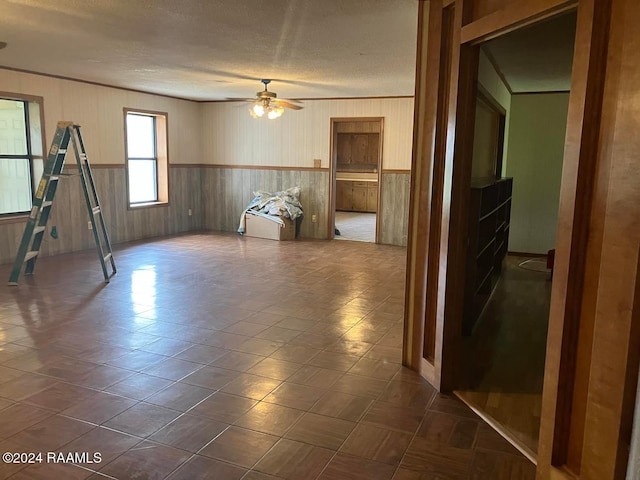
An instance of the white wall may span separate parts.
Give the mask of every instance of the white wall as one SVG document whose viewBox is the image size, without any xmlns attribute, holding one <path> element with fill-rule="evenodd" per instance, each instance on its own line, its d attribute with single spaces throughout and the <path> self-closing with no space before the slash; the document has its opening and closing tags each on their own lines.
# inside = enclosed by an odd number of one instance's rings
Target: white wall
<svg viewBox="0 0 640 480">
<path fill-rule="evenodd" d="M 47 149 L 52 139 L 58 121 L 72 121 L 81 125 L 83 136 L 91 164 L 124 164 L 124 122 L 123 107 L 168 112 L 169 140 L 169 163 L 200 163 L 200 104 L 193 102 L 67 80 L 0 69 L 0 92 L 14 93 L 44 97 L 45 131 Z"/>
<path fill-rule="evenodd" d="M 323 168 L 329 168 L 330 144 L 330 118 L 335 117 L 384 117 L 383 169 L 410 170 L 413 128 L 413 98 L 388 98 L 382 99 L 324 100 L 308 100 L 304 102 L 304 110 L 286 111 L 282 117 L 272 121 L 265 118 L 255 119 L 248 114 L 248 105 L 235 102 L 211 102 L 203 105 L 202 140 L 203 163 L 226 165 L 237 165 L 313 167 L 313 159 L 321 159 Z"/>
<path fill-rule="evenodd" d="M 544 254 L 555 245 L 561 177 L 569 97 L 569 93 L 548 93 L 512 95 L 511 103 L 511 116 L 506 175 L 513 178 L 513 194 L 509 243 L 509 251 Z"/>
</svg>

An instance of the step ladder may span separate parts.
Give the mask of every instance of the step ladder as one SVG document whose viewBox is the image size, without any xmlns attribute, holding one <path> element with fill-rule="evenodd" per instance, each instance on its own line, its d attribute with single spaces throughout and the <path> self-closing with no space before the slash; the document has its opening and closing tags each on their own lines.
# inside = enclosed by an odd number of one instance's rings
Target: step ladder
<svg viewBox="0 0 640 480">
<path fill-rule="evenodd" d="M 25 274 L 33 274 L 38 254 L 45 235 L 48 221 L 70 141 L 74 148 L 78 170 L 82 185 L 93 233 L 97 248 L 105 282 L 109 284 L 110 276 L 107 270 L 107 262 L 111 263 L 112 275 L 116 274 L 116 266 L 103 215 L 96 190 L 94 181 L 79 126 L 71 122 L 58 122 L 54 138 L 44 167 L 44 171 L 38 186 L 30 214 L 14 264 L 9 280 L 9 285 L 16 285 L 23 266 L 26 264 Z"/>
</svg>

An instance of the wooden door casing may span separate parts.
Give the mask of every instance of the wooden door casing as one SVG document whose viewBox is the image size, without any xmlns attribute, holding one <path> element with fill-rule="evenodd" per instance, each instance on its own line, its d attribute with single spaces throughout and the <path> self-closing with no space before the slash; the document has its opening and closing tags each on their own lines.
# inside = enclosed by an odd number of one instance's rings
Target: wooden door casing
<svg viewBox="0 0 640 480">
<path fill-rule="evenodd" d="M 640 82 L 640 45 L 632 26 L 640 21 L 640 4 L 634 0 L 436 0 L 420 2 L 413 152 L 403 360 L 442 391 L 455 388 L 457 351 L 460 347 L 458 295 L 463 279 L 464 254 L 460 257 L 466 209 L 465 183 L 470 167 L 469 145 L 463 137 L 473 130 L 471 97 L 476 48 L 481 42 L 572 8 L 578 8 L 578 23 L 563 172 L 551 312 L 548 342 L 537 474 L 539 479 L 623 480 L 637 380 L 640 333 L 637 290 L 640 249 L 640 170 L 633 152 L 639 151 L 637 86 Z"/>
</svg>

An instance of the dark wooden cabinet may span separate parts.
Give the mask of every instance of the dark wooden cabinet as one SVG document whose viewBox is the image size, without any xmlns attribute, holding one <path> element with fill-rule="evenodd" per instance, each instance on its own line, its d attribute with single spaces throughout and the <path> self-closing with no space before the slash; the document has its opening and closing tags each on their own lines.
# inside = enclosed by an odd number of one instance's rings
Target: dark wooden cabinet
<svg viewBox="0 0 640 480">
<path fill-rule="evenodd" d="M 378 182 L 364 181 L 356 181 L 336 180 L 336 210 L 345 211 L 375 213 L 377 209 L 377 198 Z"/>
<path fill-rule="evenodd" d="M 507 253 L 512 195 L 512 177 L 503 179 L 484 181 L 472 181 L 469 215 L 469 222 L 465 298 L 463 325 L 463 335 L 470 335 L 477 320 L 481 314 L 496 285 L 501 273 L 504 260 Z"/>
<path fill-rule="evenodd" d="M 352 193 L 353 197 L 352 210 L 358 212 L 367 212 L 367 184 L 370 182 L 358 182 L 354 181 L 352 184 Z"/>
<path fill-rule="evenodd" d="M 367 189 L 367 212 L 373 212 L 373 213 L 377 212 L 378 192 L 378 182 L 369 182 Z"/>
<path fill-rule="evenodd" d="M 337 133 L 337 166 L 339 171 L 371 172 L 378 168 L 379 146 L 379 133 Z"/>
<path fill-rule="evenodd" d="M 336 181 L 336 210 L 345 211 L 350 210 L 352 205 L 351 196 L 351 182 L 343 181 Z"/>
</svg>

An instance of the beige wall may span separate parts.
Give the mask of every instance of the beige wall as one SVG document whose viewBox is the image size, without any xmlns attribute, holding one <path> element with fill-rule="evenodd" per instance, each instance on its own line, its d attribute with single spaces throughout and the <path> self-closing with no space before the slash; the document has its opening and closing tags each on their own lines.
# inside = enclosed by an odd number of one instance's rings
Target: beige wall
<svg viewBox="0 0 640 480">
<path fill-rule="evenodd" d="M 511 94 L 507 87 L 483 51 L 481 49 L 479 61 L 478 81 L 495 101 L 502 106 L 506 112 L 505 125 L 505 136 L 503 154 L 503 168 L 502 175 L 506 177 L 506 166 L 508 162 L 508 149 L 511 102 Z"/>
<path fill-rule="evenodd" d="M 193 102 L 83 83 L 44 76 L 6 70 L 0 70 L 0 92 L 17 93 L 44 97 L 46 147 L 50 145 L 58 120 L 72 121 L 81 125 L 83 136 L 91 164 L 125 164 L 123 107 L 168 112 L 169 140 L 169 163 L 201 163 L 200 138 L 200 104 Z"/>
<path fill-rule="evenodd" d="M 497 144 L 499 125 L 499 115 L 490 107 L 482 101 L 478 100 L 476 104 L 474 136 L 472 168 L 472 178 L 476 179 L 483 178 L 495 178 L 496 168 Z"/>
<path fill-rule="evenodd" d="M 313 159 L 321 159 L 323 168 L 329 168 L 330 142 L 330 119 L 337 117 L 384 117 L 383 160 L 383 169 L 410 170 L 411 159 L 413 116 L 413 98 L 389 98 L 385 99 L 322 100 L 308 100 L 304 102 L 304 109 L 299 111 L 286 111 L 282 117 L 273 122 L 265 118 L 255 119 L 248 114 L 248 105 L 236 102 L 211 102 L 203 105 L 202 142 L 203 162 L 208 164 L 302 167 L 313 167 Z"/>
<path fill-rule="evenodd" d="M 511 118 L 507 172 L 507 176 L 513 177 L 513 192 L 509 246 L 509 251 L 542 254 L 555 247 L 561 177 L 569 95 L 568 93 L 549 93 L 513 95 L 511 103 Z"/>
</svg>

